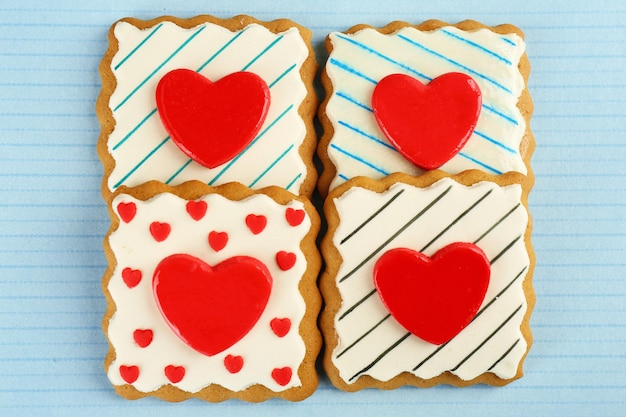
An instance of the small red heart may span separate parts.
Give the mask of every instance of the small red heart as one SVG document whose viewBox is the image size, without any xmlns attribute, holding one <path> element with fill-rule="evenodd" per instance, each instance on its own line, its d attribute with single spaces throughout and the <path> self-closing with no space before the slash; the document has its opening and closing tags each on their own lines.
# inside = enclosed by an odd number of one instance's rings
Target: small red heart
<svg viewBox="0 0 626 417">
<path fill-rule="evenodd" d="M 265 216 L 261 215 L 249 214 L 245 220 L 246 224 L 252 233 L 256 235 L 262 232 L 266 226 L 267 222 L 267 218 Z"/>
<path fill-rule="evenodd" d="M 291 322 L 289 318 L 275 318 L 271 320 L 270 325 L 271 328 L 276 335 L 281 338 L 288 334 L 290 330 L 291 326 Z"/>
<path fill-rule="evenodd" d="M 191 217 L 195 220 L 198 221 L 202 219 L 206 213 L 207 209 L 207 203 L 204 201 L 188 201 L 186 205 L 186 210 Z"/>
<path fill-rule="evenodd" d="M 117 205 L 117 210 L 120 217 L 125 223 L 129 223 L 135 217 L 136 213 L 136 207 L 135 203 L 131 202 L 127 203 L 122 202 Z"/>
<path fill-rule="evenodd" d="M 296 261 L 296 257 L 295 253 L 283 251 L 279 251 L 275 256 L 276 262 L 278 266 L 281 270 L 286 271 L 292 268 Z"/>
<path fill-rule="evenodd" d="M 160 118 L 166 130 L 177 145 L 186 155 L 205 167 L 214 168 L 230 160 L 242 151 L 254 138 L 259 131 L 266 117 L 270 101 L 270 91 L 264 80 L 257 75 L 249 72 L 236 72 L 226 76 L 215 82 L 194 71 L 186 69 L 176 69 L 166 74 L 159 82 L 156 89 L 156 102 Z"/>
<path fill-rule="evenodd" d="M 292 369 L 289 367 L 285 367 L 281 368 L 274 368 L 271 374 L 272 378 L 280 385 L 282 386 L 286 386 L 290 381 L 292 376 Z"/>
<path fill-rule="evenodd" d="M 128 288 L 133 288 L 138 285 L 142 278 L 142 271 L 133 269 L 127 267 L 122 270 L 122 278 Z"/>
<path fill-rule="evenodd" d="M 479 86 L 472 78 L 464 74 L 452 72 L 441 75 L 434 79 L 427 85 L 422 84 L 419 80 L 403 74 L 392 74 L 382 79 L 375 87 L 372 98 L 372 105 L 376 121 L 387 138 L 403 156 L 417 166 L 426 170 L 436 169 L 445 163 L 458 153 L 473 133 L 481 110 L 482 100 Z"/>
<path fill-rule="evenodd" d="M 217 252 L 223 249 L 226 245 L 228 241 L 228 234 L 225 232 L 221 232 L 213 231 L 209 233 L 208 241 L 211 247 Z"/>
<path fill-rule="evenodd" d="M 198 352 L 211 356 L 224 351 L 245 336 L 258 321 L 268 302 L 272 286 L 272 278 L 266 266 L 258 260 L 250 257 L 241 256 L 230 258 L 213 267 L 198 258 L 185 254 L 175 254 L 165 258 L 156 267 L 153 278 L 153 290 L 160 312 L 174 333 L 182 340 Z"/>
<path fill-rule="evenodd" d="M 177 383 L 181 381 L 185 375 L 186 370 L 183 366 L 179 366 L 169 365 L 164 368 L 164 372 L 166 376 L 171 383 Z"/>
<path fill-rule="evenodd" d="M 161 242 L 165 240 L 169 236 L 171 229 L 170 225 L 168 223 L 154 222 L 150 224 L 150 232 L 153 237 L 157 242 Z"/>
<path fill-rule="evenodd" d="M 150 345 L 153 339 L 153 331 L 149 329 L 136 329 L 133 333 L 133 337 L 135 342 L 139 347 L 144 348 Z"/>
<path fill-rule="evenodd" d="M 229 355 L 227 355 L 224 360 L 224 365 L 227 370 L 232 374 L 238 373 L 242 368 L 244 364 L 244 362 L 243 357 L 239 356 Z"/>
<path fill-rule="evenodd" d="M 374 282 L 381 299 L 393 317 L 410 332 L 428 342 L 439 345 L 449 341 L 466 327 L 474 317 L 483 301 L 489 284 L 490 274 L 490 263 L 483 251 L 475 244 L 459 242 L 447 246 L 441 249 L 430 258 L 423 254 L 406 248 L 393 249 L 380 256 L 374 267 Z"/>
<path fill-rule="evenodd" d="M 294 227 L 300 225 L 304 219 L 305 215 L 305 211 L 299 209 L 287 208 L 285 215 L 286 215 L 286 219 L 289 224 Z"/>
<path fill-rule="evenodd" d="M 138 378 L 139 374 L 139 368 L 136 366 L 131 366 L 121 365 L 119 369 L 120 375 L 124 381 L 130 384 L 134 383 Z"/>
</svg>

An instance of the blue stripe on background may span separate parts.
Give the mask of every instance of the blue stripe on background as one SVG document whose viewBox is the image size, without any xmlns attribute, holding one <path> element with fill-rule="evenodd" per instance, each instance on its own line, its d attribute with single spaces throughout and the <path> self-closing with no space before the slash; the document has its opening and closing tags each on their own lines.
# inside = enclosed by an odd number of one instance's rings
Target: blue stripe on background
<svg viewBox="0 0 626 417">
<path fill-rule="evenodd" d="M 343 36 L 337 35 L 338 38 L 342 39 L 383 59 L 398 66 L 403 69 L 416 75 L 428 81 L 432 81 L 432 78 L 403 63 L 393 59 L 390 57 L 362 43 L 350 38 Z"/>
<path fill-rule="evenodd" d="M 444 60 L 482 79 L 511 94 L 513 93 L 510 89 L 491 78 L 466 66 L 427 47 L 403 35 L 398 35 L 398 38 L 403 40 L 419 48 Z"/>
<path fill-rule="evenodd" d="M 114 67 L 114 70 L 116 70 L 120 67 L 138 50 L 163 26 L 163 24 L 161 23 L 158 25 L 132 50 Z"/>
<path fill-rule="evenodd" d="M 444 29 L 442 29 L 441 32 L 449 36 L 461 41 L 478 49 L 494 57 L 508 65 L 512 65 L 512 62 L 504 57 L 496 53 L 477 43 Z"/>
<path fill-rule="evenodd" d="M 155 69 L 137 86 L 112 110 L 117 111 L 121 107 L 155 74 L 168 62 L 183 49 L 187 45 L 200 33 L 207 27 L 203 26 L 195 32 L 184 42 L 164 61 Z"/>
<path fill-rule="evenodd" d="M 347 156 L 354 160 L 355 160 L 363 164 L 384 175 L 389 175 L 389 172 L 360 157 L 359 156 L 348 151 L 340 147 L 335 144 L 331 143 L 330 147 Z"/>
</svg>

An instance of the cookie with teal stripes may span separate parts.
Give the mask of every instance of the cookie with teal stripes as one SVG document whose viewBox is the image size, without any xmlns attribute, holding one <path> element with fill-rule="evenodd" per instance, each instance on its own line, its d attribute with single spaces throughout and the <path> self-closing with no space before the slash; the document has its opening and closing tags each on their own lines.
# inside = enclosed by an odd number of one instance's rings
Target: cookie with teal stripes
<svg viewBox="0 0 626 417">
<path fill-rule="evenodd" d="M 531 224 L 527 206 L 528 177 L 516 172 L 493 177 L 473 169 L 454 176 L 436 170 L 417 178 L 400 172 L 377 181 L 359 176 L 332 190 L 324 203 L 328 229 L 321 246 L 326 268 L 319 283 L 325 303 L 320 322 L 326 345 L 323 363 L 332 383 L 342 390 L 354 391 L 370 387 L 388 389 L 406 385 L 425 387 L 441 384 L 464 386 L 481 383 L 500 386 L 522 377 L 522 365 L 532 341 L 528 320 L 535 301 L 531 280 L 535 262 L 530 239 Z"/>
<path fill-rule="evenodd" d="M 102 326 L 110 344 L 105 361 L 106 373 L 117 392 L 128 400 L 152 395 L 172 402 L 193 398 L 214 402 L 235 398 L 253 402 L 274 398 L 298 401 L 310 396 L 318 385 L 315 363 L 322 343 L 317 321 L 321 300 L 316 283 L 321 263 L 315 240 L 320 224 L 319 216 L 307 198 L 296 196 L 276 186 L 254 191 L 236 182 L 213 188 L 194 180 L 174 187 L 153 181 L 133 188 L 121 187 L 110 198 L 111 228 L 105 239 L 105 250 L 109 264 L 102 283 L 108 305 Z"/>
<path fill-rule="evenodd" d="M 415 26 L 404 22 L 394 22 L 380 29 L 360 24 L 343 33 L 333 32 L 327 37 L 326 44 L 329 54 L 322 76 L 327 95 L 318 112 L 325 132 L 317 149 L 324 166 L 318 186 L 323 195 L 352 177 L 362 176 L 379 179 L 396 172 L 418 175 L 437 168 L 451 175 L 475 168 L 493 176 L 515 171 L 532 177 L 530 158 L 535 145 L 529 124 L 533 106 L 527 87 L 530 68 L 522 32 L 511 24 L 489 27 L 474 21 L 465 21 L 452 25 L 439 21 L 431 20 Z"/>
<path fill-rule="evenodd" d="M 102 88 L 96 107 L 102 128 L 97 150 L 105 168 L 103 195 L 108 196 L 120 186 L 135 186 L 154 179 L 173 186 L 192 179 L 214 186 L 235 181 L 255 189 L 276 185 L 298 195 L 310 196 L 315 188 L 317 174 L 312 160 L 317 142 L 313 121 L 317 108 L 317 100 L 312 87 L 317 67 L 309 30 L 287 19 L 264 22 L 245 16 L 222 19 L 204 15 L 188 19 L 180 19 L 168 16 L 146 21 L 127 17 L 117 22 L 109 30 L 109 47 L 101 63 Z"/>
</svg>

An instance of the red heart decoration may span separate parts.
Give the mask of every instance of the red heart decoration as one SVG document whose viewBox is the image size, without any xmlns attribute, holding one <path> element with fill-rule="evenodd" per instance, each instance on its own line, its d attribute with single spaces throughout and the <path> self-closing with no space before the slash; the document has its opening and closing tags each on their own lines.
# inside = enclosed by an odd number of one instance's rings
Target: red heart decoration
<svg viewBox="0 0 626 417">
<path fill-rule="evenodd" d="M 291 326 L 291 322 L 289 318 L 275 318 L 270 321 L 270 326 L 272 330 L 277 336 L 281 338 L 288 334 L 290 330 Z"/>
<path fill-rule="evenodd" d="M 438 168 L 458 153 L 473 133 L 481 110 L 482 100 L 479 86 L 472 78 L 464 74 L 452 72 L 441 75 L 434 79 L 427 85 L 422 84 L 419 80 L 403 74 L 392 74 L 382 79 L 375 87 L 372 98 L 372 105 L 376 121 L 386 137 L 404 157 L 420 168 L 430 170 Z"/>
<path fill-rule="evenodd" d="M 305 215 L 305 211 L 299 209 L 287 208 L 286 213 L 285 212 L 286 219 L 289 224 L 294 227 L 300 225 L 304 219 Z"/>
<path fill-rule="evenodd" d="M 131 202 L 127 203 L 122 202 L 117 205 L 117 210 L 121 219 L 126 223 L 130 223 L 136 214 L 136 207 L 135 203 Z"/>
<path fill-rule="evenodd" d="M 244 361 L 242 357 L 241 356 L 227 355 L 224 360 L 224 365 L 227 370 L 232 374 L 238 373 L 242 368 L 243 367 Z"/>
<path fill-rule="evenodd" d="M 164 372 L 169 381 L 173 383 L 177 383 L 181 381 L 182 380 L 184 376 L 186 371 L 184 367 L 180 366 L 169 365 L 164 368 Z"/>
<path fill-rule="evenodd" d="M 150 232 L 154 239 L 158 242 L 164 241 L 169 235 L 171 228 L 168 223 L 154 222 L 149 226 Z"/>
<path fill-rule="evenodd" d="M 133 269 L 127 267 L 122 270 L 122 278 L 128 288 L 133 288 L 138 285 L 142 278 L 142 271 Z"/>
<path fill-rule="evenodd" d="M 290 381 L 292 376 L 292 369 L 289 367 L 285 367 L 281 368 L 274 368 L 271 374 L 272 378 L 280 385 L 282 386 L 286 386 Z"/>
<path fill-rule="evenodd" d="M 296 255 L 293 253 L 284 251 L 280 251 L 275 255 L 276 262 L 278 266 L 281 270 L 286 271 L 292 268 L 296 261 Z"/>
<path fill-rule="evenodd" d="M 206 213 L 207 209 L 207 203 L 204 201 L 188 201 L 186 205 L 186 210 L 191 217 L 195 220 L 198 221 L 202 219 Z"/>
<path fill-rule="evenodd" d="M 474 317 L 483 301 L 489 284 L 490 274 L 490 263 L 482 250 L 474 244 L 459 242 L 444 247 L 430 258 L 421 253 L 405 248 L 392 249 L 381 256 L 376 263 L 374 269 L 374 282 L 380 297 L 391 314 L 402 326 L 415 335 L 428 342 L 439 345 L 449 341 L 468 325 Z"/>
<path fill-rule="evenodd" d="M 138 378 L 139 374 L 139 368 L 136 366 L 131 366 L 121 365 L 119 369 L 120 375 L 124 381 L 130 384 L 134 383 Z"/>
<path fill-rule="evenodd" d="M 135 342 L 139 347 L 144 348 L 150 345 L 153 339 L 153 331 L 149 329 L 138 329 L 133 332 L 133 337 Z"/>
<path fill-rule="evenodd" d="M 262 232 L 266 226 L 267 222 L 267 218 L 265 216 L 261 215 L 249 214 L 245 220 L 246 224 L 252 233 L 256 235 Z"/>
<path fill-rule="evenodd" d="M 221 232 L 214 231 L 210 232 L 208 237 L 209 245 L 217 252 L 223 249 L 226 245 L 228 241 L 228 234 L 225 232 Z"/>
<path fill-rule="evenodd" d="M 266 266 L 258 260 L 250 257 L 240 256 L 230 258 L 213 267 L 199 259 L 187 254 L 175 254 L 165 258 L 157 265 L 153 278 L 153 292 L 162 315 L 174 333 L 187 344 L 198 352 L 211 356 L 224 351 L 245 336 L 258 321 L 268 302 L 272 286 L 272 278 Z"/>
<path fill-rule="evenodd" d="M 264 80 L 257 75 L 249 72 L 236 72 L 226 76 L 215 82 L 194 71 L 186 69 L 177 69 L 168 73 L 159 81 L 156 91 L 156 103 L 162 123 L 172 139 L 185 154 L 205 167 L 214 168 L 230 160 L 241 152 L 254 138 L 259 131 L 266 117 L 270 102 L 270 91 Z"/>
</svg>

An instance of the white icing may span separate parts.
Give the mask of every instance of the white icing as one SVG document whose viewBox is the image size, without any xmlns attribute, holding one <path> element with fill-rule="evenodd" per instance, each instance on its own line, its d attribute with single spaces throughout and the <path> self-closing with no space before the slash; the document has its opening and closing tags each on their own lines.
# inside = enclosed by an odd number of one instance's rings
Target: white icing
<svg viewBox="0 0 626 417">
<path fill-rule="evenodd" d="M 123 193 L 114 199 L 113 206 L 116 211 L 119 202 L 134 202 L 138 208 L 134 219 L 128 223 L 121 221 L 118 229 L 110 235 L 109 242 L 118 264 L 107 286 L 117 310 L 109 321 L 108 336 L 117 356 L 108 369 L 108 377 L 116 386 L 125 384 L 119 373 L 120 365 L 139 366 L 139 377 L 133 384 L 139 391 L 150 392 L 169 382 L 163 371 L 167 365 L 184 366 L 186 370 L 185 376 L 176 386 L 188 392 L 196 392 L 214 382 L 235 392 L 252 385 L 261 384 L 276 392 L 302 385 L 298 373 L 307 349 L 298 329 L 307 307 L 298 287 L 308 263 L 299 244 L 312 226 L 308 216 L 296 227 L 290 226 L 285 217 L 286 208 L 303 209 L 303 204 L 295 200 L 284 206 L 263 195 L 255 195 L 241 201 L 231 201 L 216 193 L 200 198 L 208 204 L 206 215 L 199 221 L 194 221 L 186 211 L 186 201 L 171 194 L 161 194 L 143 202 Z M 203 355 L 187 345 L 172 332 L 158 310 L 152 288 L 152 279 L 155 268 L 162 259 L 175 253 L 186 253 L 201 259 L 213 266 L 233 256 L 242 255 L 254 257 L 266 265 L 273 279 L 273 286 L 268 304 L 254 328 L 238 342 L 224 351 L 211 357 Z M 166 222 L 171 225 L 170 235 L 163 242 L 155 242 L 148 229 L 153 221 Z M 250 213 L 267 217 L 267 226 L 257 236 L 246 227 L 245 218 Z M 134 329 L 152 329 L 155 335 L 152 342 L 147 348 L 139 348 L 132 339 Z M 295 265 L 287 271 L 282 271 L 276 263 L 275 254 L 279 251 L 295 252 L 297 259 Z M 208 234 L 212 231 L 228 232 L 228 244 L 216 253 L 208 244 Z M 125 267 L 142 270 L 142 280 L 136 287 L 130 288 L 124 283 L 121 274 Z M 282 338 L 273 333 L 270 324 L 272 318 L 285 318 L 291 319 L 291 330 Z M 279 385 L 271 377 L 272 370 L 289 366 L 294 371 L 291 380 L 286 386 Z M 232 374 L 224 367 L 224 358 L 229 355 L 244 357 L 244 365 L 240 372 Z"/>
<path fill-rule="evenodd" d="M 475 131 L 459 153 L 440 168 L 452 174 L 468 169 L 480 169 L 492 174 L 514 171 L 526 173 L 527 169 L 519 152 L 519 146 L 525 131 L 525 121 L 516 105 L 524 86 L 524 80 L 518 69 L 518 63 L 526 48 L 523 40 L 516 34 L 500 35 L 486 29 L 465 32 L 450 26 L 425 33 L 407 26 L 391 34 L 385 35 L 373 29 L 364 29 L 353 34 L 331 33 L 330 38 L 333 48 L 326 66 L 326 71 L 332 83 L 333 91 L 326 108 L 326 114 L 333 126 L 334 134 L 329 144 L 328 156 L 338 171 L 329 188 L 333 188 L 350 178 L 360 175 L 372 178 L 383 178 L 387 173 L 402 172 L 418 176 L 422 171 L 405 159 L 394 149 L 381 131 L 371 111 L 371 96 L 377 82 L 386 76 L 395 73 L 407 74 L 427 83 L 431 79 L 448 72 L 462 72 L 472 77 L 479 85 L 482 93 L 483 105 Z M 496 145 L 483 136 L 497 141 L 501 145 Z"/>
<path fill-rule="evenodd" d="M 487 372 L 492 372 L 502 379 L 512 379 L 528 346 L 520 329 L 527 306 L 522 284 L 530 262 L 523 235 L 528 222 L 527 211 L 520 202 L 521 185 L 501 186 L 488 182 L 482 182 L 470 187 L 461 185 L 450 179 L 443 179 L 427 188 L 419 188 L 398 182 L 382 194 L 355 186 L 334 200 L 340 223 L 332 239 L 343 261 L 335 278 L 341 299 L 341 306 L 334 320 L 338 343 L 332 354 L 332 361 L 344 382 L 352 383 L 365 374 L 385 382 L 404 372 L 411 372 L 421 378 L 430 379 L 448 370 L 464 380 L 469 380 Z M 420 251 L 465 211 L 489 191 L 486 197 L 423 251 L 428 257 L 452 242 L 474 242 L 490 228 L 490 232 L 476 243 L 491 261 L 512 242 L 519 237 L 501 257 L 492 263 L 489 287 L 481 308 L 489 305 L 477 318 L 415 371 L 416 366 L 439 348 L 412 334 L 368 370 L 361 372 L 389 347 L 408 333 L 392 316 L 386 320 L 344 353 L 339 354 L 364 335 L 389 313 L 376 293 L 350 312 L 350 308 L 374 290 L 373 265 L 387 250 L 402 247 Z M 447 189 L 451 190 L 347 278 L 343 278 Z M 349 235 L 401 190 L 399 196 L 355 234 Z M 475 353 L 471 353 L 519 307 L 509 321 Z M 490 305 L 492 300 L 512 281 L 511 286 Z M 458 366 L 468 354 L 470 358 Z M 506 218 L 491 228 L 508 213 Z M 504 353 L 514 344 L 512 351 Z"/>
<path fill-rule="evenodd" d="M 108 180 L 108 188 L 113 191 L 120 185 L 134 186 L 150 180 L 158 180 L 174 185 L 194 179 L 214 185 L 237 181 L 254 188 L 276 185 L 298 194 L 300 186 L 307 175 L 306 167 L 298 151 L 306 136 L 306 125 L 297 112 L 307 93 L 306 87 L 300 76 L 300 70 L 309 53 L 307 46 L 295 27 L 276 35 L 261 25 L 253 24 L 240 31 L 232 32 L 216 24 L 206 23 L 190 29 L 181 28 L 171 22 L 163 22 L 151 28 L 141 30 L 126 22 L 116 23 L 114 33 L 119 45 L 119 50 L 112 59 L 111 68 L 117 84 L 109 102 L 116 124 L 106 144 L 116 163 Z M 199 72 L 214 82 L 231 73 L 244 70 L 254 72 L 270 86 L 271 103 L 266 119 L 258 135 L 259 139 L 229 167 L 229 162 L 211 170 L 192 161 L 169 139 L 156 111 L 155 91 L 160 78 L 168 72 L 178 68 L 197 70 L 203 67 Z"/>
</svg>

